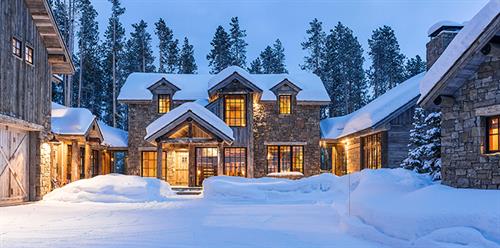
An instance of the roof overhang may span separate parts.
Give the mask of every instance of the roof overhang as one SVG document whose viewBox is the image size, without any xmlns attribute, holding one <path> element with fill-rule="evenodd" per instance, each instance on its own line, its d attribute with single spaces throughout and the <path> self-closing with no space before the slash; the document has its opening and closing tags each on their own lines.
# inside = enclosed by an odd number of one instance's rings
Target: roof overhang
<svg viewBox="0 0 500 248">
<path fill-rule="evenodd" d="M 48 53 L 48 61 L 52 68 L 52 73 L 57 74 L 74 74 L 75 69 L 66 46 L 63 40 L 53 16 L 51 9 L 46 0 L 24 0 L 30 12 L 34 23 L 43 41 Z"/>
<path fill-rule="evenodd" d="M 230 84 L 235 80 L 236 80 L 252 91 L 254 92 L 261 93 L 263 92 L 263 90 L 243 76 L 241 75 L 237 72 L 233 72 L 233 73 L 218 83 L 213 86 L 208 90 L 209 96 L 211 96 L 215 95 L 217 91 L 225 87 Z"/>
</svg>

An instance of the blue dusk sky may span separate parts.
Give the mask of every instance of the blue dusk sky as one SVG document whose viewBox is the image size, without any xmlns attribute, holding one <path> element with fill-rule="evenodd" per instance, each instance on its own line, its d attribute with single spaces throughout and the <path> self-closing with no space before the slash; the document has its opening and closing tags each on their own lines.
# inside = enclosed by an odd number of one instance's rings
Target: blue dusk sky
<svg viewBox="0 0 500 248">
<path fill-rule="evenodd" d="M 206 56 L 211 49 L 210 42 L 217 26 L 222 24 L 227 31 L 231 17 L 238 15 L 242 28 L 247 30 L 247 64 L 258 56 L 263 49 L 279 37 L 285 48 L 287 70 L 292 72 L 300 70 L 299 64 L 303 63 L 304 52 L 299 44 L 306 39 L 305 31 L 309 26 L 309 22 L 316 17 L 323 22 L 324 31 L 328 31 L 340 21 L 352 29 L 363 47 L 367 59 L 368 46 L 367 41 L 373 30 L 382 25 L 389 25 L 395 30 L 402 52 L 408 57 L 419 55 L 425 58 L 425 45 L 428 40 L 427 33 L 428 28 L 438 21 L 445 20 L 463 22 L 468 20 L 486 4 L 488 0 L 329 0 L 291 1 L 277 0 L 177 0 L 122 0 L 122 4 L 127 10 L 121 18 L 128 35 L 132 29 L 131 25 L 143 19 L 148 23 L 148 29 L 153 38 L 153 49 L 156 57 L 158 57 L 157 39 L 154 33 L 154 24 L 161 16 L 181 42 L 186 35 L 194 46 L 196 60 L 200 74 L 209 72 Z M 111 4 L 105 0 L 91 0 L 99 14 L 98 19 L 102 36 L 110 14 Z M 369 67 L 369 61 L 365 61 L 365 67 Z"/>
</svg>

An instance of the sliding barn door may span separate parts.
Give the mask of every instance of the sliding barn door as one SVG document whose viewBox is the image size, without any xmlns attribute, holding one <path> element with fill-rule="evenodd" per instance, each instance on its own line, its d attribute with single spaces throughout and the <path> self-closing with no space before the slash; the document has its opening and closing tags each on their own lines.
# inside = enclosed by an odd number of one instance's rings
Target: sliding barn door
<svg viewBox="0 0 500 248">
<path fill-rule="evenodd" d="M 6 126 L 0 125 L 0 203 L 15 202 L 24 201 L 28 200 L 28 166 L 29 156 L 28 149 L 29 145 L 28 132 Z"/>
</svg>

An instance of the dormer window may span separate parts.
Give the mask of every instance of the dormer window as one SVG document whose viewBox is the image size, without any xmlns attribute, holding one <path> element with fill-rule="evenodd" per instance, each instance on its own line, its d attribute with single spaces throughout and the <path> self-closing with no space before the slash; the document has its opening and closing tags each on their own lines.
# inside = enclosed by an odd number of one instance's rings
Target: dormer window
<svg viewBox="0 0 500 248">
<path fill-rule="evenodd" d="M 166 113 L 170 111 L 171 103 L 170 95 L 166 94 L 159 94 L 158 97 L 158 113 Z"/>
<path fill-rule="evenodd" d="M 500 132 L 499 134 L 500 124 L 500 116 L 494 116 L 492 117 L 488 117 L 487 120 L 487 137 L 486 135 L 487 141 L 487 153 L 493 153 L 500 152 L 500 144 L 499 140 Z"/>
<path fill-rule="evenodd" d="M 292 96 L 290 95 L 279 95 L 279 114 L 282 114 L 287 115 L 291 114 L 291 102 Z"/>
<path fill-rule="evenodd" d="M 227 125 L 233 127 L 246 127 L 246 99 L 245 95 L 226 95 L 224 99 L 224 119 Z"/>
</svg>

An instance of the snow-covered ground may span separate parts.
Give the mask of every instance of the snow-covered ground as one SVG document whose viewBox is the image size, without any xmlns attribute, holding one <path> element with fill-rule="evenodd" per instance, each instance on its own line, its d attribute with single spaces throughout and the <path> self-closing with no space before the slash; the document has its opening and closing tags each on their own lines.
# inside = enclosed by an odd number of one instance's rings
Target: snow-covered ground
<svg viewBox="0 0 500 248">
<path fill-rule="evenodd" d="M 429 178 L 403 169 L 365 170 L 342 178 L 326 174 L 294 181 L 272 178 L 252 179 L 224 177 L 206 179 L 203 196 L 174 196 L 168 185 L 154 179 L 117 175 L 100 176 L 92 179 L 78 181 L 48 195 L 40 202 L 20 206 L 0 208 L 0 247 L 439 247 L 500 247 L 500 191 L 488 190 L 455 189 L 431 182 Z"/>
</svg>

